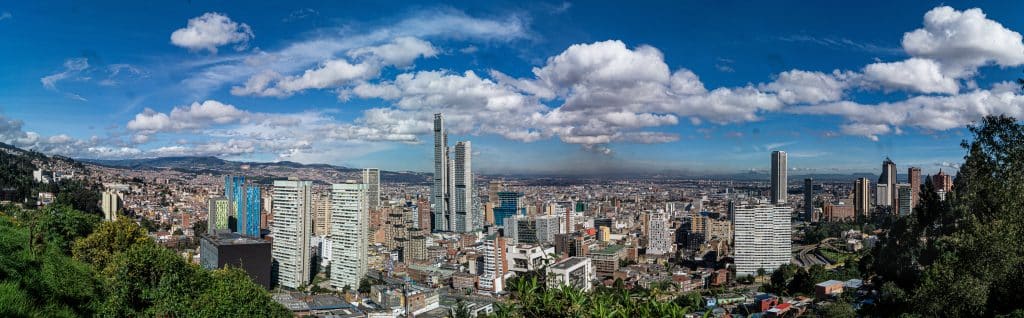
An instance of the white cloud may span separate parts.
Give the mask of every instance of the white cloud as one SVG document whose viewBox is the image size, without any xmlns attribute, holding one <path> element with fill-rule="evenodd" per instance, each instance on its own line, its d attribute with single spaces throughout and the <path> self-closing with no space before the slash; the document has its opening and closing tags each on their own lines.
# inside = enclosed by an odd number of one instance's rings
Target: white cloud
<svg viewBox="0 0 1024 318">
<path fill-rule="evenodd" d="M 959 85 L 956 79 L 948 77 L 941 72 L 941 66 L 935 61 L 923 58 L 912 58 L 899 62 L 869 64 L 864 69 L 864 79 L 869 82 L 877 84 L 887 90 L 905 90 L 914 92 L 956 94 L 959 90 Z"/>
<path fill-rule="evenodd" d="M 843 73 L 837 70 L 830 74 L 798 70 L 794 69 L 779 74 L 773 82 L 761 86 L 762 90 L 776 93 L 780 100 L 788 104 L 803 103 L 816 103 L 834 101 L 842 99 L 844 90 L 849 86 L 849 78 L 855 76 L 849 72 Z"/>
<path fill-rule="evenodd" d="M 988 19 L 983 11 L 978 8 L 959 11 L 948 6 L 943 6 L 932 9 L 924 15 L 924 27 L 907 33 L 903 37 L 902 44 L 905 51 L 912 56 L 932 59 L 938 61 L 943 67 L 943 73 L 955 77 L 961 77 L 973 75 L 978 67 L 991 64 L 1007 67 L 1024 64 L 1024 45 L 1021 34 L 1006 28 L 998 22 Z"/>
<path fill-rule="evenodd" d="M 403 36 L 394 39 L 391 43 L 354 49 L 348 52 L 349 57 L 367 59 L 380 61 L 384 65 L 390 65 L 398 67 L 406 67 L 412 64 L 413 61 L 421 57 L 435 57 L 439 52 L 431 43 L 414 37 Z"/>
<path fill-rule="evenodd" d="M 877 136 L 899 131 L 901 127 L 911 127 L 928 130 L 946 130 L 965 126 L 986 116 L 1003 114 L 1024 119 L 1024 96 L 1009 92 L 998 92 L 979 90 L 952 96 L 919 96 L 900 101 L 880 103 L 875 105 L 865 105 L 847 101 L 828 104 L 791 108 L 790 112 L 798 114 L 836 115 L 845 117 L 849 122 L 841 127 L 841 131 L 846 134 L 865 136 L 877 141 Z"/>
<path fill-rule="evenodd" d="M 217 47 L 234 43 L 237 50 L 244 50 L 250 40 L 255 36 L 248 24 L 234 22 L 228 16 L 214 12 L 209 12 L 189 20 L 186 27 L 174 31 L 170 37 L 172 44 L 195 51 L 206 50 L 212 53 L 217 53 Z"/>
<path fill-rule="evenodd" d="M 13 15 L 9 12 L 5 11 L 1 13 L 0 14 L 0 21 L 1 21 L 14 18 L 13 17 Z"/>
<path fill-rule="evenodd" d="M 151 109 L 147 109 L 143 112 L 136 115 L 134 119 L 128 122 L 127 126 L 129 130 L 148 135 L 153 133 L 201 129 L 207 128 L 211 126 L 245 122 L 252 117 L 251 113 L 241 110 L 232 105 L 222 103 L 215 100 L 208 100 L 201 103 L 195 102 L 187 106 L 174 107 L 169 115 L 164 113 L 157 112 Z"/>
<path fill-rule="evenodd" d="M 64 70 L 60 72 L 43 77 L 40 80 L 43 86 L 51 90 L 57 90 L 57 83 L 60 81 L 73 78 L 89 67 L 88 58 L 73 58 L 65 60 L 64 65 Z"/>
<path fill-rule="evenodd" d="M 224 86 L 239 83 L 257 74 L 270 71 L 282 74 L 293 74 L 337 57 L 350 50 L 384 44 L 401 37 L 412 37 L 422 39 L 444 39 L 509 42 L 527 37 L 527 25 L 525 20 L 515 15 L 494 19 L 477 18 L 452 10 L 428 10 L 419 11 L 393 24 L 366 30 L 349 28 L 341 29 L 322 29 L 314 32 L 317 36 L 292 43 L 277 51 L 258 51 L 228 58 L 210 57 L 183 65 L 192 75 L 182 81 L 185 89 L 196 99 L 204 98 L 207 94 Z"/>
</svg>

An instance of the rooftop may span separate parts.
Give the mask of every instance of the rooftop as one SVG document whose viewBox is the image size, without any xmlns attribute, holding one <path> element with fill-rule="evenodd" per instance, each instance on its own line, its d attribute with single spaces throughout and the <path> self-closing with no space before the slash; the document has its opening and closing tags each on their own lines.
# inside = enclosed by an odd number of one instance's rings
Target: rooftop
<svg viewBox="0 0 1024 318">
<path fill-rule="evenodd" d="M 554 264 L 550 266 L 551 269 L 566 270 L 588 261 L 590 259 L 583 257 L 572 257 L 560 262 Z"/>
<path fill-rule="evenodd" d="M 834 285 L 839 284 L 841 285 L 845 283 L 843 281 L 833 280 L 829 280 L 827 281 L 826 281 L 816 284 L 816 286 L 823 287 L 831 286 Z"/>
<path fill-rule="evenodd" d="M 219 246 L 224 245 L 236 245 L 259 244 L 270 244 L 270 242 L 265 240 L 244 236 L 237 233 L 227 232 L 219 232 L 215 234 L 203 234 L 202 237 L 209 240 L 214 244 Z"/>
</svg>

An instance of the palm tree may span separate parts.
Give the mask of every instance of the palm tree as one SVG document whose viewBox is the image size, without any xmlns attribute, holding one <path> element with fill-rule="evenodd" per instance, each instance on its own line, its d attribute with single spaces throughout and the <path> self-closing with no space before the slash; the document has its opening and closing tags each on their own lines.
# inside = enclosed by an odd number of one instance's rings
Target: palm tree
<svg viewBox="0 0 1024 318">
<path fill-rule="evenodd" d="M 457 301 L 456 305 L 449 309 L 449 317 L 454 318 L 470 318 L 471 316 L 470 312 L 468 307 L 462 299 Z"/>
</svg>

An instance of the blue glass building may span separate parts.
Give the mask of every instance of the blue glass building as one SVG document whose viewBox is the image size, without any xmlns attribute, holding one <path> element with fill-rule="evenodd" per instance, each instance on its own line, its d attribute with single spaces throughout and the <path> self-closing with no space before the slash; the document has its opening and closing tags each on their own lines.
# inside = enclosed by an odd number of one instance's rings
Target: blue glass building
<svg viewBox="0 0 1024 318">
<path fill-rule="evenodd" d="M 243 209 L 245 194 L 244 188 L 245 182 L 245 176 L 226 176 L 225 179 L 224 197 L 229 200 L 229 212 L 235 219 L 234 225 L 231 230 L 238 233 L 244 233 L 244 207 Z"/>
<path fill-rule="evenodd" d="M 230 208 L 236 220 L 235 226 L 232 230 L 245 236 L 256 237 L 260 237 L 261 205 L 261 196 L 259 187 L 255 186 L 246 186 L 244 176 L 225 176 L 225 197 L 228 198 Z"/>
<path fill-rule="evenodd" d="M 505 218 L 510 217 L 518 213 L 524 216 L 525 212 L 525 207 L 521 207 L 520 200 L 524 193 L 514 192 L 498 192 L 497 194 L 499 201 L 499 206 L 493 209 L 494 219 L 495 225 L 502 226 Z"/>
<path fill-rule="evenodd" d="M 243 209 L 245 213 L 244 222 L 240 222 L 239 228 L 244 229 L 244 233 L 242 230 L 238 231 L 246 236 L 255 237 L 260 237 L 261 209 L 261 197 L 260 188 L 257 186 L 250 186 L 246 188 L 245 195 L 245 203 Z M 240 226 L 244 223 L 244 227 Z"/>
</svg>

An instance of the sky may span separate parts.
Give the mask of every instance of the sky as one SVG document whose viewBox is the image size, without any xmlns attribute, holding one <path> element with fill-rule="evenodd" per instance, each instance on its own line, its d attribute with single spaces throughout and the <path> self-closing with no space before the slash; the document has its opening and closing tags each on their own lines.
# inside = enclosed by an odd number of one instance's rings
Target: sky
<svg viewBox="0 0 1024 318">
<path fill-rule="evenodd" d="M 474 169 L 483 174 L 528 173 L 585 174 L 616 172 L 698 174 L 767 171 L 773 149 L 788 152 L 791 174 L 878 172 L 884 157 L 891 157 L 901 169 L 916 165 L 928 173 L 955 170 L 964 155 L 959 142 L 970 135 L 965 127 L 986 115 L 1005 114 L 1024 119 L 1024 97 L 1013 81 L 1024 74 L 1024 2 L 897 1 L 748 3 L 739 1 L 607 2 L 570 2 L 476 1 L 411 4 L 406 1 L 302 1 L 242 3 L 229 1 L 25 1 L 0 3 L 0 142 L 75 158 L 114 159 L 172 156 L 208 156 L 247 161 L 289 161 L 429 172 L 432 166 L 432 113 L 445 113 L 450 141 L 471 140 Z"/>
</svg>

